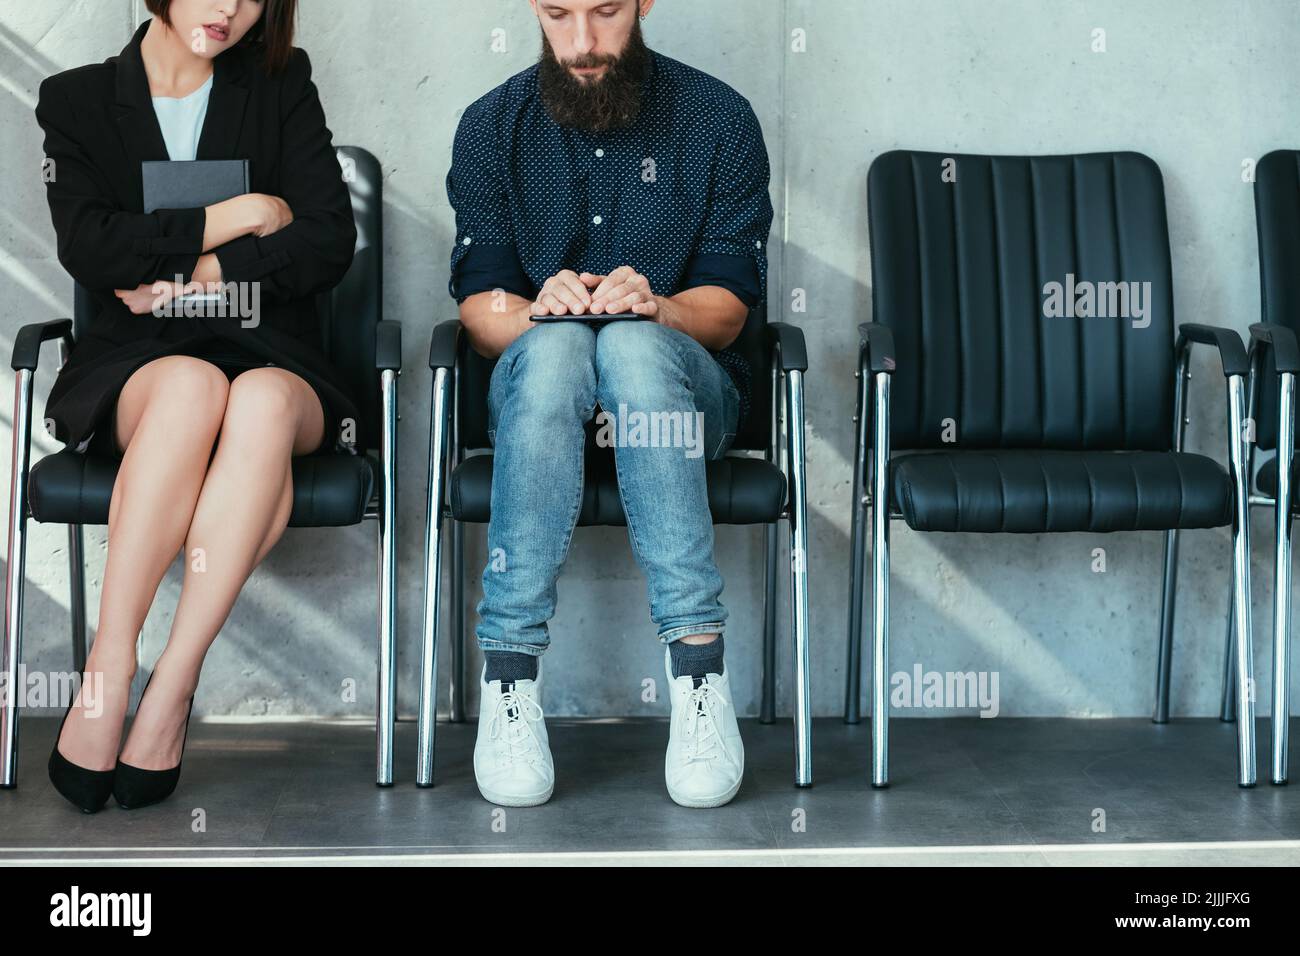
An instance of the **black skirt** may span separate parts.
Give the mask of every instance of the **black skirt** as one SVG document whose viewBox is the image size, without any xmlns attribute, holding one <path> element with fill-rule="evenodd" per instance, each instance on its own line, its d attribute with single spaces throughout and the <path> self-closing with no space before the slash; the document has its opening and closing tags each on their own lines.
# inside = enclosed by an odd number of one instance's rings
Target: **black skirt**
<svg viewBox="0 0 1300 956">
<path fill-rule="evenodd" d="M 344 443 L 343 422 L 358 422 L 361 414 L 347 389 L 293 360 L 278 361 L 242 347 L 206 328 L 202 323 L 174 323 L 164 326 L 162 334 L 150 340 L 114 347 L 90 332 L 79 341 L 53 384 L 47 403 L 44 418 L 54 437 L 69 444 L 77 451 L 121 459 L 113 437 L 117 398 L 133 373 L 148 362 L 167 355 L 187 355 L 208 361 L 222 369 L 230 380 L 247 369 L 270 366 L 281 367 L 302 377 L 316 392 L 324 412 L 325 438 L 314 454 L 358 453 L 356 445 Z M 353 427 L 348 434 L 349 439 L 356 433 Z"/>
</svg>

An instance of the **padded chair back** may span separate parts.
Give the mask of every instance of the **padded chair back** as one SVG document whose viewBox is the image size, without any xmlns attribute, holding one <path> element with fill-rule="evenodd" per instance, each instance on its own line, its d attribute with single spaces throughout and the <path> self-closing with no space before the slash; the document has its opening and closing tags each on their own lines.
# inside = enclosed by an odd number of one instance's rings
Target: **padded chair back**
<svg viewBox="0 0 1300 956">
<path fill-rule="evenodd" d="M 1173 305 L 1166 208 L 1160 170 L 1150 158 L 1131 152 L 1032 157 L 988 156 L 892 150 L 873 161 L 868 178 L 874 321 L 894 329 L 897 366 L 891 387 L 894 448 L 1034 448 L 1124 450 L 1172 448 Z M 1058 302 L 1091 287 L 1094 303 L 1113 313 L 1122 302 L 1116 283 L 1138 283 L 1142 319 L 1050 316 L 1052 282 L 1061 284 Z"/>
<path fill-rule="evenodd" d="M 1300 150 L 1277 150 L 1266 155 L 1257 162 L 1254 188 L 1260 269 L 1262 322 L 1281 325 L 1300 333 Z M 1275 448 L 1277 435 L 1277 379 L 1271 351 L 1267 351 L 1258 388 L 1256 423 L 1258 446 L 1267 449 Z"/>
<path fill-rule="evenodd" d="M 376 367 L 376 329 L 383 316 L 383 182 L 381 164 L 368 150 L 353 146 L 341 146 L 336 150 L 349 186 L 357 232 L 356 255 L 342 281 L 330 291 L 319 296 L 317 302 L 321 320 L 322 349 L 350 388 L 362 416 L 359 424 L 359 447 L 374 450 L 380 445 L 382 411 L 379 373 Z"/>
<path fill-rule="evenodd" d="M 740 335 L 731 347 L 747 359 L 751 368 L 751 409 L 749 418 L 733 442 L 732 450 L 764 450 L 768 447 L 771 410 L 770 380 L 771 362 L 765 351 L 766 303 L 761 303 L 750 311 Z M 463 449 L 478 449 L 491 447 L 487 436 L 488 420 L 487 398 L 491 375 L 496 363 L 495 359 L 486 359 L 464 344 L 457 389 L 459 402 L 460 444 Z M 596 430 L 589 424 L 589 430 L 593 436 Z"/>
<path fill-rule="evenodd" d="M 74 282 L 74 302 L 73 315 L 74 335 L 75 341 L 80 341 L 93 324 L 99 308 L 88 290 L 79 283 Z"/>
<path fill-rule="evenodd" d="M 370 450 L 378 448 L 381 431 L 381 400 L 375 360 L 377 323 L 383 318 L 382 273 L 382 171 L 378 160 L 366 149 L 343 145 L 336 150 L 341 162 L 341 175 L 347 175 L 358 236 L 355 257 L 343 280 L 332 290 L 317 297 L 321 332 L 320 347 L 350 388 L 363 417 L 358 426 L 358 447 Z M 79 284 L 74 284 L 74 333 L 78 341 L 92 325 L 98 310 L 91 294 Z"/>
</svg>

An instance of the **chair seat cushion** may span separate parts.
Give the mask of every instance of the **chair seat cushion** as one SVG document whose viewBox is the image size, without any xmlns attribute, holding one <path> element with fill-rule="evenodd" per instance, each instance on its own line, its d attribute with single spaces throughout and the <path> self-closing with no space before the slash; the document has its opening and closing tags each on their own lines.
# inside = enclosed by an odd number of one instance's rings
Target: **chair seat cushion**
<svg viewBox="0 0 1300 956">
<path fill-rule="evenodd" d="M 1228 473 L 1213 459 L 1190 453 L 1015 450 L 903 454 L 891 461 L 894 503 L 911 529 L 927 531 L 1014 532 L 1101 532 L 1203 528 L 1228 525 L 1232 517 L 1233 491 Z"/>
<path fill-rule="evenodd" d="M 748 524 L 772 522 L 779 518 L 785 499 L 785 478 L 778 467 L 762 459 L 739 457 L 723 457 L 706 463 L 710 511 L 714 524 Z M 459 521 L 485 523 L 490 519 L 493 454 L 482 454 L 466 458 L 452 473 L 450 492 L 452 517 Z M 611 455 L 588 457 L 585 473 L 586 478 L 578 521 L 581 526 L 626 525 Z"/>
<path fill-rule="evenodd" d="M 43 457 L 29 471 L 29 505 L 31 516 L 41 522 L 94 525 L 107 524 L 112 492 L 120 459 L 65 450 Z M 289 522 L 291 527 L 320 527 L 353 525 L 361 521 L 379 473 L 379 464 L 370 455 L 324 454 L 293 458 L 293 505 Z"/>
</svg>

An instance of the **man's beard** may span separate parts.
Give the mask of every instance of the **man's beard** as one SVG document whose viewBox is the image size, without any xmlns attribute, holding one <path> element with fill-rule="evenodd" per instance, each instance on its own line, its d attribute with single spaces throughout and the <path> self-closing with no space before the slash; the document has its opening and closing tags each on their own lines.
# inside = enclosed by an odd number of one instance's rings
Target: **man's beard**
<svg viewBox="0 0 1300 956">
<path fill-rule="evenodd" d="M 644 42 L 639 22 L 634 20 L 634 26 L 623 52 L 618 56 L 591 53 L 577 57 L 565 65 L 559 62 L 544 32 L 542 57 L 539 63 L 539 84 L 542 102 L 548 113 L 559 125 L 596 133 L 632 125 L 640 114 L 643 84 L 651 53 Z M 607 67 L 600 79 L 582 80 L 570 73 L 570 67 L 601 67 Z"/>
</svg>

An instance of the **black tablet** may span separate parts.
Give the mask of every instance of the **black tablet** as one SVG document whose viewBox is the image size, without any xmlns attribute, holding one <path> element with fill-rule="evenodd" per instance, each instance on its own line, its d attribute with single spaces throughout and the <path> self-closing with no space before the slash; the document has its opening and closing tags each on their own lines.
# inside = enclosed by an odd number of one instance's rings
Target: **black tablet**
<svg viewBox="0 0 1300 956">
<path fill-rule="evenodd" d="M 555 315 L 548 314 L 544 315 L 535 315 L 529 316 L 534 322 L 580 321 L 592 323 L 600 323 L 609 321 L 628 320 L 654 320 L 654 316 L 627 312 L 625 313 L 608 313 L 594 314 L 586 313 L 578 315 L 571 314 Z"/>
</svg>

